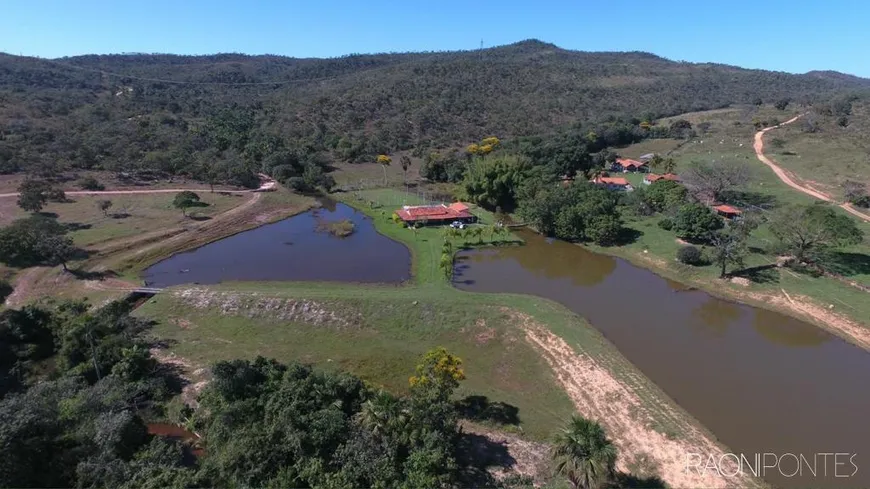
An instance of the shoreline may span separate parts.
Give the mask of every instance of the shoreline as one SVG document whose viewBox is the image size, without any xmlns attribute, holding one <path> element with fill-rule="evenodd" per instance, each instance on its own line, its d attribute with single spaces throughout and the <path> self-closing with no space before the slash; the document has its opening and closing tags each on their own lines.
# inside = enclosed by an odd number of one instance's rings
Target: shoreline
<svg viewBox="0 0 870 489">
<path fill-rule="evenodd" d="M 751 290 L 742 291 L 735 289 L 728 284 L 719 284 L 706 280 L 691 279 L 681 275 L 667 265 L 665 259 L 657 255 L 629 251 L 619 252 L 620 248 L 609 248 L 576 243 L 589 251 L 625 260 L 633 265 L 649 271 L 661 277 L 702 291 L 723 300 L 780 313 L 811 324 L 865 351 L 870 352 L 870 325 L 863 324 L 843 315 L 827 310 L 812 297 L 794 294 L 789 295 L 784 289 L 780 289 L 783 295 L 765 291 Z M 809 302 L 801 306 L 795 302 L 794 298 Z"/>
</svg>

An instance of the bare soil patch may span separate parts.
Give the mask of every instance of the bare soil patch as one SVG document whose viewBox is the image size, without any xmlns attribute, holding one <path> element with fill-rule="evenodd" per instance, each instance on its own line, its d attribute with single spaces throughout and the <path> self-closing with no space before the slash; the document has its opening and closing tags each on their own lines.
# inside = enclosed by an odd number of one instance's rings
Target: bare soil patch
<svg viewBox="0 0 870 489">
<path fill-rule="evenodd" d="M 638 394 L 615 378 L 610 372 L 588 356 L 578 354 L 563 340 L 535 322 L 531 317 L 516 313 L 525 331 L 527 341 L 540 351 L 581 415 L 600 422 L 619 449 L 618 471 L 628 472 L 640 465 L 657 467 L 659 476 L 671 487 L 698 487 L 711 488 L 744 487 L 751 485 L 753 481 L 743 478 L 726 478 L 707 471 L 701 474 L 686 469 L 687 453 L 698 453 L 718 459 L 726 452 L 705 433 L 691 426 L 684 426 L 685 435 L 675 439 L 667 436 L 653 428 L 653 417 Z"/>
</svg>

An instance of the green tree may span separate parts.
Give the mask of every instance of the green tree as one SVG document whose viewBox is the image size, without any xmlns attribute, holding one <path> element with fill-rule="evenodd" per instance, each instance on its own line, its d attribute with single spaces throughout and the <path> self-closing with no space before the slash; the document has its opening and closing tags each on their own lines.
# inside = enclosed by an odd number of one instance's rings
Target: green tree
<svg viewBox="0 0 870 489">
<path fill-rule="evenodd" d="M 187 217 L 186 210 L 189 208 L 199 205 L 200 201 L 200 197 L 195 193 L 191 191 L 182 191 L 175 195 L 172 204 L 176 208 L 182 210 L 183 216 Z"/>
<path fill-rule="evenodd" d="M 644 196 L 645 200 L 651 208 L 658 212 L 677 208 L 686 202 L 687 198 L 687 189 L 677 182 L 666 180 L 660 180 L 653 183 L 647 187 Z"/>
<path fill-rule="evenodd" d="M 575 415 L 571 419 L 567 427 L 555 437 L 552 455 L 555 465 L 555 472 L 567 479 L 574 488 L 581 489 L 594 489 L 603 487 L 614 478 L 617 455 L 616 447 L 606 436 L 602 427 L 597 423 Z"/>
<path fill-rule="evenodd" d="M 49 194 L 51 187 L 48 183 L 40 180 L 27 179 L 20 184 L 18 188 L 19 195 L 17 202 L 18 206 L 24 210 L 30 212 L 40 212 L 49 199 Z"/>
<path fill-rule="evenodd" d="M 65 264 L 76 251 L 72 244 L 72 240 L 65 235 L 67 231 L 66 227 L 60 224 L 56 220 L 39 215 L 35 215 L 30 217 L 17 220 L 5 228 L 0 229 L 0 261 L 11 266 L 24 267 L 42 264 L 47 265 Z"/>
<path fill-rule="evenodd" d="M 775 108 L 782 111 L 786 109 L 790 102 L 790 100 L 786 98 L 785 98 L 777 100 L 774 104 Z"/>
<path fill-rule="evenodd" d="M 707 207 L 700 204 L 694 203 L 692 204 L 686 204 L 680 207 L 674 219 L 673 229 L 675 230 L 678 237 L 692 241 L 701 242 L 709 240 L 711 233 L 723 227 L 723 220 Z"/>
<path fill-rule="evenodd" d="M 110 200 L 98 200 L 97 202 L 97 206 L 103 213 L 105 217 L 108 217 L 108 210 L 113 206 L 113 202 Z"/>
<path fill-rule="evenodd" d="M 476 158 L 469 164 L 462 182 L 462 189 L 468 200 L 485 207 L 492 209 L 498 207 L 510 211 L 516 206 L 517 192 L 525 179 L 529 168 L 529 163 L 525 158 L 507 155 Z"/>
<path fill-rule="evenodd" d="M 822 261 L 826 250 L 834 247 L 860 243 L 863 238 L 863 232 L 850 217 L 841 214 L 829 205 L 819 203 L 802 206 L 793 205 L 781 208 L 770 219 L 770 231 L 777 239 L 781 251 L 792 254 L 797 262 L 812 261 Z"/>
</svg>

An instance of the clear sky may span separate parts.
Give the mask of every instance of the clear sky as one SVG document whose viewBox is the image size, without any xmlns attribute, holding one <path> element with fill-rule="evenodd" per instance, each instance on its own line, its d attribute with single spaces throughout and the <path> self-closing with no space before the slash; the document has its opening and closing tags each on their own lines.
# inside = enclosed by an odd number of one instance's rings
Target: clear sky
<svg viewBox="0 0 870 489">
<path fill-rule="evenodd" d="M 56 57 L 95 53 L 150 52 L 185 54 L 208 54 L 220 52 L 265 53 L 302 57 L 329 57 L 352 53 L 468 49 L 505 44 L 534 37 L 570 49 L 597 51 L 647 51 L 675 60 L 715 62 L 798 73 L 816 69 L 832 69 L 870 78 L 870 2 L 863 0 L 521 0 L 483 1 L 419 0 L 1 0 L 0 5 L 0 51 L 43 57 Z"/>
</svg>

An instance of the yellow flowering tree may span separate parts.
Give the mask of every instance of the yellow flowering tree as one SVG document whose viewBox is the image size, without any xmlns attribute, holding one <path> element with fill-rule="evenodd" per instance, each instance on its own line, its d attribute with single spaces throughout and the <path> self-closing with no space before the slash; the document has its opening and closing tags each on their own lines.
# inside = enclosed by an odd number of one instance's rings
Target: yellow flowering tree
<svg viewBox="0 0 870 489">
<path fill-rule="evenodd" d="M 467 153 L 474 155 L 478 154 L 480 150 L 480 146 L 477 144 L 470 144 L 466 149 Z"/>
<path fill-rule="evenodd" d="M 481 145 L 487 145 L 493 148 L 497 147 L 500 143 L 500 141 L 497 137 L 491 136 L 493 137 L 488 137 L 484 139 L 481 141 Z"/>
<path fill-rule="evenodd" d="M 384 173 L 384 185 L 387 186 L 387 176 L 386 169 L 392 162 L 392 158 L 387 155 L 382 154 L 377 156 L 377 163 L 381 165 L 383 169 Z"/>
<path fill-rule="evenodd" d="M 412 390 L 421 390 L 433 392 L 440 396 L 449 397 L 452 392 L 465 377 L 462 367 L 462 360 L 458 357 L 451 354 L 443 347 L 438 347 L 426 353 L 416 368 L 416 375 L 409 378 L 409 383 Z"/>
</svg>

